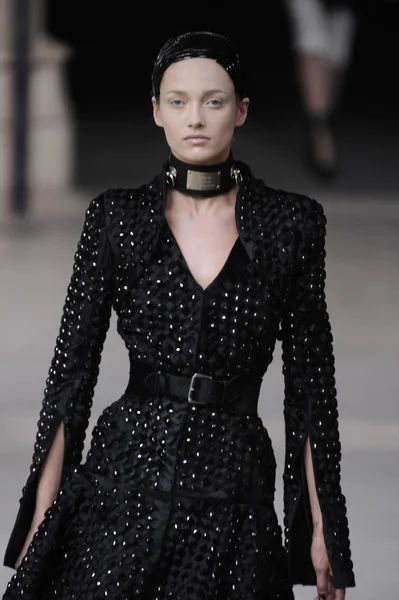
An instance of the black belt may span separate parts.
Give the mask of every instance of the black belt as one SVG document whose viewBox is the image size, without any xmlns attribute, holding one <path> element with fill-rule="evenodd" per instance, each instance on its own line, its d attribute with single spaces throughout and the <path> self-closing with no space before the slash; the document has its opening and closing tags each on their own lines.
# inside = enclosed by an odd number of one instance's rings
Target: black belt
<svg viewBox="0 0 399 600">
<path fill-rule="evenodd" d="M 228 380 L 215 379 L 204 373 L 195 373 L 190 377 L 156 371 L 149 364 L 132 361 L 131 365 L 129 382 L 125 394 L 154 394 L 167 395 L 183 399 L 192 404 L 211 404 L 221 406 L 234 405 L 242 412 L 252 413 L 257 412 L 257 405 L 262 379 L 258 374 L 246 373 L 237 375 Z"/>
</svg>

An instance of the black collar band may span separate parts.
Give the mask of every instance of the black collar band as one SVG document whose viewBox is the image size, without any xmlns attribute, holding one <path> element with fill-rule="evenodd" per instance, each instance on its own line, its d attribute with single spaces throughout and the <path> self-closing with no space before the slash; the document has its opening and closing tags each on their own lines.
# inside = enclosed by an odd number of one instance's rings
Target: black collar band
<svg viewBox="0 0 399 600">
<path fill-rule="evenodd" d="M 233 188 L 237 181 L 232 153 L 230 153 L 228 159 L 222 163 L 211 165 L 193 165 L 180 161 L 172 153 L 170 156 L 166 174 L 167 182 L 170 186 L 184 194 L 200 198 L 216 196 L 228 192 Z"/>
</svg>

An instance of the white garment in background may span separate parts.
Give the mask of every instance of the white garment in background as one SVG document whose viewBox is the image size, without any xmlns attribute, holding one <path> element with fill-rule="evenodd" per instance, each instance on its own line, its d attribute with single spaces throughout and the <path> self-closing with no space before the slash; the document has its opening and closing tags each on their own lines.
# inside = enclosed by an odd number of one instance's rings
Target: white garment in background
<svg viewBox="0 0 399 600">
<path fill-rule="evenodd" d="M 339 7 L 328 9 L 321 0 L 286 0 L 286 3 L 292 26 L 293 45 L 298 52 L 315 54 L 326 58 L 333 66 L 344 67 L 350 62 L 356 25 L 356 17 L 347 7 Z"/>
</svg>

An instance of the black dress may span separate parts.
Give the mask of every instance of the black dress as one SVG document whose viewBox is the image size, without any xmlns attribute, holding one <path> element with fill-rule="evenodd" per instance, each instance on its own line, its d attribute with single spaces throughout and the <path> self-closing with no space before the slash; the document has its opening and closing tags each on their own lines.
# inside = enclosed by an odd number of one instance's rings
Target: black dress
<svg viewBox="0 0 399 600">
<path fill-rule="evenodd" d="M 85 600 L 105 598 L 155 600 L 289 600 L 293 583 L 316 584 L 310 557 L 311 517 L 303 459 L 304 440 L 310 435 L 317 490 L 323 516 L 324 536 L 337 587 L 354 585 L 345 502 L 340 487 L 340 448 L 331 333 L 324 295 L 325 219 L 321 205 L 309 198 L 271 189 L 253 176 L 246 165 L 237 162 L 243 176 L 236 202 L 236 220 L 239 236 L 218 276 L 204 291 L 194 279 L 165 218 L 166 167 L 151 183 L 136 189 L 112 189 L 93 200 L 88 208 L 65 304 L 60 331 L 47 382 L 30 474 L 23 491 L 18 515 L 6 552 L 4 564 L 13 568 L 32 520 L 39 472 L 60 423 L 65 422 L 65 454 L 60 491 L 37 532 L 22 563 L 8 585 L 3 598 Z M 138 363 L 169 373 L 192 376 L 195 371 L 225 380 L 243 372 L 263 376 L 271 361 L 277 338 L 282 338 L 285 382 L 286 458 L 284 474 L 285 546 L 274 508 L 275 460 L 269 435 L 257 413 L 248 409 L 245 396 L 229 408 L 194 404 L 170 395 L 125 393 L 105 409 L 94 428 L 88 457 L 80 463 L 101 353 L 113 306 L 118 318 L 118 327 L 132 362 L 131 380 Z"/>
</svg>

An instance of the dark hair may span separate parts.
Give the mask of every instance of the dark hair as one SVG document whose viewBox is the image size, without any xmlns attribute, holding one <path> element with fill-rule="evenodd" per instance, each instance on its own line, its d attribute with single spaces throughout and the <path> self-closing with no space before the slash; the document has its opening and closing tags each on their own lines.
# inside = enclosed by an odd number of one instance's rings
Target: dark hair
<svg viewBox="0 0 399 600">
<path fill-rule="evenodd" d="M 152 74 L 152 93 L 155 97 L 157 101 L 159 101 L 161 81 L 165 72 L 170 65 L 179 61 L 190 58 L 208 58 L 214 60 L 223 67 L 232 79 L 235 89 L 237 98 L 241 99 L 245 97 L 246 93 L 242 63 L 236 48 L 230 40 L 224 36 L 220 34 L 209 32 L 188 32 L 168 40 L 161 49 L 154 63 Z"/>
</svg>

